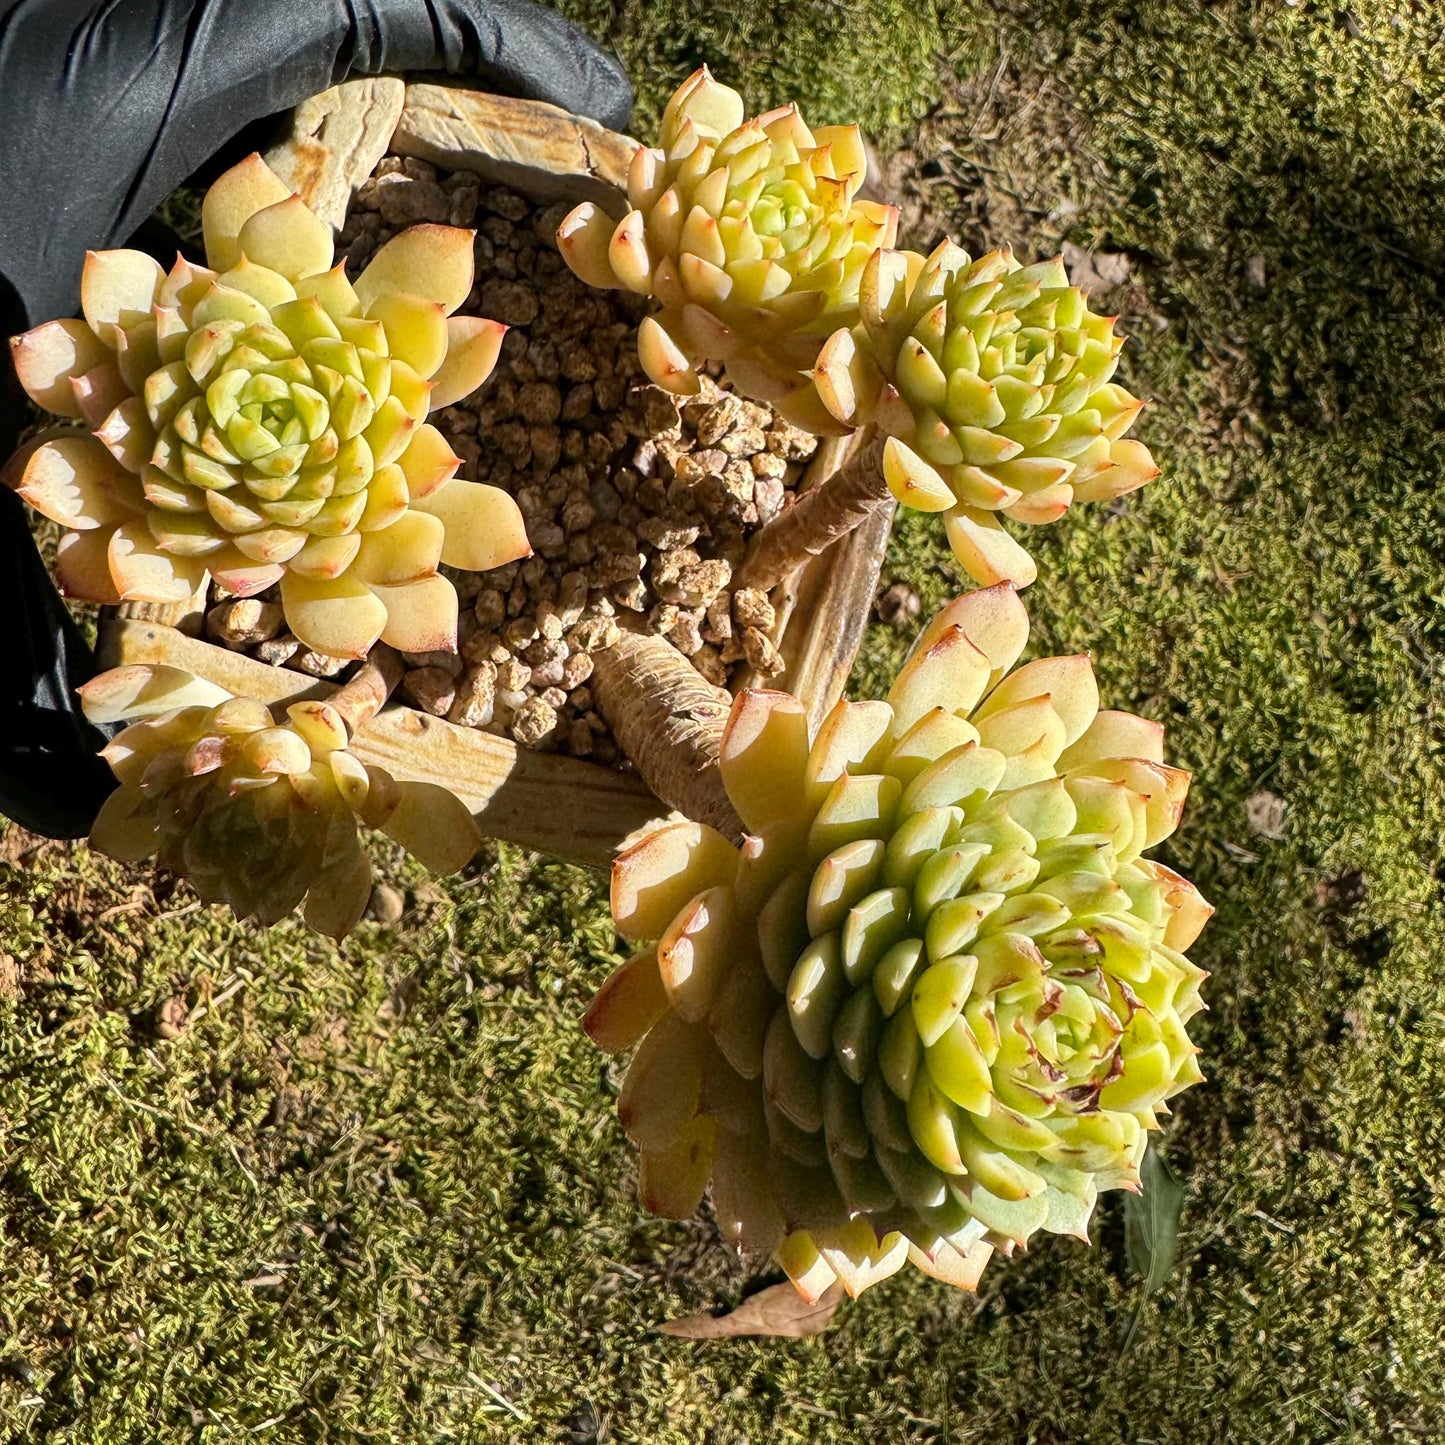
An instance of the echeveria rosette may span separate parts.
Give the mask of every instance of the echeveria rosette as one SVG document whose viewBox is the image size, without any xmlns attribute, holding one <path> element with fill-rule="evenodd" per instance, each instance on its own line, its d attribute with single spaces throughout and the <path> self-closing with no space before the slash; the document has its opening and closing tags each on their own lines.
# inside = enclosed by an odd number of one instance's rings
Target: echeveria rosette
<svg viewBox="0 0 1445 1445">
<path fill-rule="evenodd" d="M 930 1275 L 971 1289 L 994 1248 L 1010 1251 L 1041 1230 L 1083 1237 L 1099 1190 L 1138 1189 L 1138 1164 L 1167 1099 L 1202 1078 L 1184 1025 L 1199 1008 L 1202 971 L 1183 955 L 1213 910 L 1188 881 L 1141 854 L 1171 834 L 1181 813 L 1188 776 L 1162 762 L 1163 728 L 1123 712 L 1101 711 L 1088 657 L 1045 658 L 1009 672 L 1027 638 L 1027 616 L 1010 585 L 965 595 L 931 622 L 884 702 L 840 703 L 810 741 L 803 706 L 784 693 L 748 692 L 736 699 L 721 749 L 722 776 L 747 833 L 740 850 L 710 828 L 679 820 L 652 829 L 619 856 L 612 877 L 613 918 L 625 938 L 660 940 L 617 969 L 590 1006 L 587 1029 L 605 1049 L 638 1047 L 622 1087 L 618 1114 L 641 1151 L 640 1188 L 647 1207 L 670 1218 L 690 1215 L 710 1180 L 714 1213 L 725 1236 L 750 1252 L 773 1252 L 803 1292 L 815 1298 L 837 1278 L 853 1294 L 911 1261 Z"/>
<path fill-rule="evenodd" d="M 468 861 L 481 841 L 475 822 L 463 804 L 440 785 L 396 781 L 385 770 L 364 764 L 348 750 L 351 740 L 345 719 L 324 700 L 293 703 L 279 724 L 266 705 L 169 666 L 125 666 L 102 674 L 81 689 L 85 714 L 95 722 L 128 724 L 102 752 L 119 783 L 94 820 L 91 845 L 125 862 L 155 857 L 159 865 L 189 878 L 204 900 L 227 903 L 237 915 L 272 925 L 304 901 L 307 924 L 338 939 L 357 923 L 370 898 L 372 873 L 358 834 L 358 821 L 384 831 L 435 873 L 453 873 Z"/>
<path fill-rule="evenodd" d="M 209 576 L 242 597 L 279 582 L 288 625 L 307 646 L 336 656 L 361 657 L 379 637 L 403 650 L 455 650 L 457 598 L 438 564 L 479 571 L 529 554 L 524 526 L 515 502 L 501 489 L 455 478 L 460 461 L 426 415 L 471 393 L 492 371 L 505 327 L 485 319 L 452 316 L 473 285 L 472 231 L 437 225 L 413 226 L 384 245 L 353 285 L 334 261 L 331 231 L 255 154 L 220 177 L 202 202 L 207 267 L 179 259 L 169 272 L 134 249 L 90 253 L 81 280 L 83 319 L 49 322 L 11 341 L 19 379 L 38 405 L 91 427 L 52 434 L 12 461 L 8 477 L 27 501 L 66 528 L 55 570 L 66 595 L 98 602 L 184 600 Z"/>
<path fill-rule="evenodd" d="M 855 321 L 860 280 L 867 257 L 896 239 L 897 208 L 856 197 L 866 174 L 866 151 L 857 125 L 808 128 L 794 104 L 745 120 L 742 98 L 701 68 L 680 87 L 665 109 L 658 148 L 635 152 L 627 184 L 628 214 L 619 222 L 590 201 L 575 208 L 558 228 L 559 247 L 574 272 L 596 287 L 624 287 L 656 299 L 660 309 L 639 328 L 639 357 L 653 382 L 680 395 L 696 394 L 700 384 L 695 368 L 702 360 L 723 361 L 734 386 L 818 431 L 842 431 L 823 409 L 803 376 L 832 330 Z"/>
<path fill-rule="evenodd" d="M 886 438 L 883 461 L 888 485 L 901 504 L 942 513 L 955 556 L 977 582 L 1028 585 L 1037 573 L 1031 557 L 1001 526 L 1000 515 L 1033 526 L 1057 520 L 1073 502 L 1109 500 L 1135 489 L 1159 474 L 1147 447 L 1124 437 L 1145 404 L 1112 379 L 1124 340 L 1114 332 L 1114 318 L 1094 314 L 1058 259 L 1022 267 L 1006 249 L 973 261 L 952 241 L 944 241 L 926 259 L 910 252 L 880 251 L 870 257 L 859 292 L 859 322 L 830 336 L 813 374 L 820 398 L 832 415 L 851 426 L 874 425 Z"/>
</svg>

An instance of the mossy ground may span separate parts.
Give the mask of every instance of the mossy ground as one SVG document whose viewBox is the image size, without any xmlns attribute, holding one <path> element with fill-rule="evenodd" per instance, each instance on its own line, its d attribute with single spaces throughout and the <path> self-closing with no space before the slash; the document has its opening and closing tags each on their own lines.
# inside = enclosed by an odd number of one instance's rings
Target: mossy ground
<svg viewBox="0 0 1445 1445">
<path fill-rule="evenodd" d="M 0 1416 L 7 1438 L 81 1442 L 387 1440 L 1274 1442 L 1431 1438 L 1444 1428 L 1445 1180 L 1445 760 L 1441 689 L 1445 444 L 1438 428 L 1445 345 L 1445 26 L 1430 4 L 1111 3 L 706 5 L 575 2 L 574 11 L 618 45 L 644 86 L 641 132 L 669 85 L 704 57 L 764 103 L 795 93 L 820 120 L 862 116 L 899 145 L 919 241 L 942 228 L 1037 255 L 1060 239 L 1129 256 L 1127 378 L 1157 401 L 1140 429 L 1165 467 L 1162 480 L 1115 510 L 1084 509 L 1037 538 L 1042 580 L 1029 594 L 1037 650 L 1091 649 L 1107 697 L 1168 722 L 1173 758 L 1196 772 L 1188 819 L 1166 851 L 1220 906 L 1195 955 L 1214 975 L 1197 1029 L 1210 1082 L 1184 1096 L 1162 1146 L 1188 1185 L 1175 1266 L 1124 1353 L 1119 1340 L 1139 1300 L 1116 1201 L 1101 1208 L 1093 1248 L 1058 1239 L 990 1270 L 976 1298 L 902 1274 L 844 1309 L 830 1333 L 808 1342 L 689 1345 L 653 1333 L 665 1316 L 739 1298 L 748 1280 L 703 1227 L 645 1222 L 634 1205 L 632 1156 L 611 1116 L 618 1076 L 581 1037 L 577 1017 L 615 949 L 598 879 L 509 849 L 488 849 L 463 880 L 437 887 L 388 858 L 412 905 L 397 928 L 366 924 L 339 950 L 290 924 L 262 935 L 77 848 L 54 844 L 0 868 L 0 947 L 19 963 L 0 980 Z M 901 523 L 888 565 L 935 605 L 960 585 L 925 518 Z M 855 683 L 876 690 L 906 641 L 876 626 Z M 1263 788 L 1285 800 L 1282 837 L 1252 833 L 1245 804 Z M 153 1025 L 172 995 L 211 1008 L 169 1041 Z"/>
</svg>

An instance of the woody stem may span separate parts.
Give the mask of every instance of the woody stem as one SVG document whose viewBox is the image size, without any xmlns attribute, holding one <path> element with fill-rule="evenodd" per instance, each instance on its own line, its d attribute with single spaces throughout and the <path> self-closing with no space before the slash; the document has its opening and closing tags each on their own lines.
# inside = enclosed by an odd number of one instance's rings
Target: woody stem
<svg viewBox="0 0 1445 1445">
<path fill-rule="evenodd" d="M 363 665 L 350 680 L 326 700 L 341 715 L 352 738 L 377 714 L 401 679 L 405 667 L 398 653 L 386 644 L 377 642 L 372 648 Z"/>
<path fill-rule="evenodd" d="M 735 586 L 768 590 L 858 526 L 880 506 L 888 501 L 890 494 L 882 471 L 883 438 L 864 434 L 842 468 L 801 495 L 794 504 L 755 534 L 735 581 Z"/>
<path fill-rule="evenodd" d="M 728 693 L 706 682 L 674 647 L 655 635 L 625 632 L 610 646 L 595 654 L 591 687 L 599 710 L 643 780 L 661 800 L 698 822 L 708 824 L 735 842 L 744 830 L 722 784 L 719 762 L 721 740 L 732 702 Z"/>
</svg>

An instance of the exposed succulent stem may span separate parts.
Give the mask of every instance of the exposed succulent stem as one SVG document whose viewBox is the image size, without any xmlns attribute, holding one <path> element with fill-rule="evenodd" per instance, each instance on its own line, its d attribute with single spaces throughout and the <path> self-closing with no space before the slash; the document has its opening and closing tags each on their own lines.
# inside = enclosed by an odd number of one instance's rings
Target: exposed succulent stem
<svg viewBox="0 0 1445 1445">
<path fill-rule="evenodd" d="M 373 647 L 364 664 L 350 680 L 327 700 L 330 707 L 341 716 L 352 739 L 378 713 L 402 678 L 406 667 L 399 654 L 385 643 L 378 643 Z"/>
<path fill-rule="evenodd" d="M 624 632 L 613 645 L 595 654 L 591 685 L 599 710 L 643 779 L 659 798 L 697 822 L 707 824 L 732 841 L 741 839 L 743 827 L 724 787 L 719 767 L 720 744 L 732 701 L 728 694 L 706 682 L 674 647 L 656 636 Z"/>
<path fill-rule="evenodd" d="M 856 527 L 891 497 L 882 466 L 884 438 L 871 436 L 871 427 L 839 470 L 801 496 L 795 504 L 762 528 L 754 537 L 736 580 L 736 586 L 768 590 Z"/>
</svg>

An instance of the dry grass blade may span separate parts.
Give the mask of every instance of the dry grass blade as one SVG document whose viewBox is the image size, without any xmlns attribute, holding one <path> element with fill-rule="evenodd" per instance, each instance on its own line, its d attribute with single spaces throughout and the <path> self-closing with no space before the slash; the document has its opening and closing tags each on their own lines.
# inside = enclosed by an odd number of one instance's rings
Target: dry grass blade
<svg viewBox="0 0 1445 1445">
<path fill-rule="evenodd" d="M 704 1340 L 750 1336 L 797 1338 L 813 1336 L 827 1330 L 844 1296 L 842 1285 L 835 1283 L 814 1303 L 808 1304 L 789 1281 L 765 1289 L 743 1301 L 735 1310 L 723 1315 L 695 1314 L 667 1321 L 660 1326 L 660 1333 L 691 1340 Z"/>
</svg>

